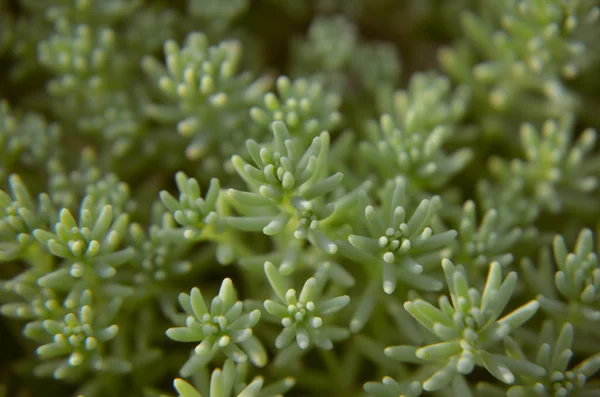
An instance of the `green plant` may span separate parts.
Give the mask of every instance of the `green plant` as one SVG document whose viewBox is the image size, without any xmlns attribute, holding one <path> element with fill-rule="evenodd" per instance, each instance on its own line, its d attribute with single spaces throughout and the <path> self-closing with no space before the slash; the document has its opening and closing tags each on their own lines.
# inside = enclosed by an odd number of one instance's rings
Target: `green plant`
<svg viewBox="0 0 600 397">
<path fill-rule="evenodd" d="M 224 0 L 0 0 L 0 396 L 266 397 L 293 396 L 582 397 L 600 394 L 600 271 L 598 255 L 600 160 L 597 139 L 600 80 L 595 72 L 599 64 L 600 3 L 596 0 L 409 1 L 373 0 Z"/>
</svg>

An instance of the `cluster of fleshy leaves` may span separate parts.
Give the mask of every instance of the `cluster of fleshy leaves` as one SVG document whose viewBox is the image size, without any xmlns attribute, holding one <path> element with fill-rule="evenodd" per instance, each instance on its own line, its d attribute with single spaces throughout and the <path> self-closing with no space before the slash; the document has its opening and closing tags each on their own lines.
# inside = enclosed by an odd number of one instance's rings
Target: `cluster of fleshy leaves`
<svg viewBox="0 0 600 397">
<path fill-rule="evenodd" d="M 589 205 L 586 199 L 586 194 L 593 192 L 598 186 L 597 174 L 598 160 L 590 155 L 596 143 L 597 137 L 596 130 L 589 128 L 583 131 L 575 141 L 574 136 L 573 125 L 575 121 L 573 115 L 567 114 L 560 120 L 548 120 L 544 122 L 539 131 L 533 124 L 522 124 L 520 131 L 520 143 L 526 159 L 514 159 L 508 162 L 498 158 L 491 159 L 490 164 L 491 171 L 501 184 L 520 183 L 525 187 L 529 199 L 541 208 L 554 213 L 558 212 L 565 206 L 578 207 L 582 212 Z"/>
<path fill-rule="evenodd" d="M 267 360 L 266 353 L 261 343 L 252 333 L 252 328 L 258 323 L 261 314 L 259 310 L 244 312 L 242 301 L 237 300 L 237 293 L 230 279 L 225 279 L 222 284 L 218 295 L 207 304 L 198 288 L 192 289 L 190 295 L 182 293 L 179 297 L 179 301 L 185 313 L 181 322 L 183 326 L 167 329 L 167 334 L 171 339 L 182 342 L 200 342 L 194 349 L 194 354 L 182 369 L 182 375 L 188 376 L 194 373 L 201 366 L 211 360 L 218 351 L 222 351 L 230 359 L 236 362 L 243 362 L 250 360 L 254 365 L 261 367 L 265 365 Z"/>
<path fill-rule="evenodd" d="M 246 385 L 243 381 L 243 374 L 245 370 L 241 365 L 237 365 L 231 360 L 226 360 L 222 369 L 218 368 L 212 372 L 210 380 L 210 386 L 204 391 L 200 392 L 193 386 L 184 380 L 179 378 L 174 381 L 174 386 L 178 393 L 179 397 L 228 397 L 232 396 L 243 397 L 273 397 L 280 396 L 294 385 L 295 381 L 291 378 L 287 378 L 273 384 L 263 387 L 265 380 L 261 377 L 257 377 L 250 383 Z"/>
<path fill-rule="evenodd" d="M 248 109 L 259 104 L 259 100 L 266 90 L 268 78 L 257 79 L 253 77 L 251 72 L 240 70 L 242 50 L 241 44 L 234 40 L 221 41 L 218 45 L 210 46 L 207 35 L 197 32 L 188 35 L 182 48 L 173 39 L 164 43 L 165 65 L 150 56 L 144 58 L 142 64 L 144 70 L 163 95 L 165 104 L 146 104 L 146 113 L 153 119 L 166 124 L 176 124 L 177 132 L 188 139 L 186 154 L 188 158 L 198 160 L 218 152 L 219 156 L 213 159 L 223 161 L 223 157 L 233 155 L 248 137 L 241 132 L 250 119 Z M 214 164 L 217 169 L 222 168 L 222 164 Z M 222 139 L 224 134 L 228 139 Z"/>
<path fill-rule="evenodd" d="M 600 11 L 595 1 L 580 0 L 571 2 L 552 0 L 533 2 L 515 0 L 496 4 L 492 1 L 483 1 L 473 10 L 466 9 L 461 12 L 460 22 L 464 36 L 462 41 L 452 48 L 445 48 L 439 57 L 445 71 L 453 78 L 472 87 L 480 111 L 487 116 L 483 120 L 484 128 L 498 133 L 499 123 L 505 123 L 499 115 L 518 115 L 521 120 L 525 112 L 530 121 L 539 121 L 549 117 L 557 117 L 566 112 L 584 112 L 585 102 L 572 91 L 569 82 L 577 77 L 591 72 L 598 61 L 596 53 L 597 43 L 594 38 L 598 35 Z"/>
<path fill-rule="evenodd" d="M 459 125 L 468 107 L 469 99 L 469 90 L 464 85 L 452 92 L 450 80 L 446 77 L 433 74 L 416 74 L 411 77 L 408 89 L 404 91 L 398 91 L 388 97 L 381 106 L 382 113 L 377 124 L 374 120 L 366 125 L 366 135 L 370 138 L 360 145 L 361 153 L 384 180 L 390 179 L 397 175 L 404 175 L 416 189 L 435 191 L 447 184 L 448 180 L 463 169 L 473 157 L 472 149 L 464 148 L 451 154 L 445 153 L 444 146 L 458 134 L 467 132 L 467 127 Z"/>
<path fill-rule="evenodd" d="M 505 350 L 510 357 L 528 362 L 529 366 L 536 369 L 536 374 L 519 373 L 514 385 L 506 391 L 484 383 L 478 385 L 478 391 L 494 396 L 506 395 L 510 397 L 539 396 L 551 395 L 558 396 L 583 395 L 594 395 L 600 391 L 596 386 L 584 388 L 586 383 L 600 368 L 600 355 L 594 354 L 573 367 L 568 366 L 574 354 L 572 347 L 575 335 L 573 325 L 567 322 L 562 326 L 559 335 L 555 335 L 554 327 L 551 321 L 547 321 L 543 325 L 540 333 L 537 353 L 535 361 L 529 361 L 526 354 L 512 338 L 506 338 L 505 343 Z"/>
</svg>

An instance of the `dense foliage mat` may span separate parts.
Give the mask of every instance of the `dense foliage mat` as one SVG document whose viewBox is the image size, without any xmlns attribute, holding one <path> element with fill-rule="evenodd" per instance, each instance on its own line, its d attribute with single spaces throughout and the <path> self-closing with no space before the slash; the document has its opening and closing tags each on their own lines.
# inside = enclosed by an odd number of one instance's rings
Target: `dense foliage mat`
<svg viewBox="0 0 600 397">
<path fill-rule="evenodd" d="M 295 396 L 585 397 L 600 396 L 600 238 L 600 153 L 596 128 L 600 127 L 600 0 L 0 0 L 0 396 L 256 397 Z"/>
</svg>

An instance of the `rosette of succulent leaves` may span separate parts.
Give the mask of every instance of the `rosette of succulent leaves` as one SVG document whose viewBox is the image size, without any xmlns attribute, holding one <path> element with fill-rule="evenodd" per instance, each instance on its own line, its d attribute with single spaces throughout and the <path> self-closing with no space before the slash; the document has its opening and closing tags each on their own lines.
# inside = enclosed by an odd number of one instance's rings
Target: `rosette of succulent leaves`
<svg viewBox="0 0 600 397">
<path fill-rule="evenodd" d="M 411 1 L 375 0 L 178 0 L 0 0 L 0 396 L 267 397 L 293 396 L 588 397 L 600 395 L 600 271 L 598 256 L 600 159 L 596 131 L 599 127 L 600 3 L 596 0 Z"/>
</svg>

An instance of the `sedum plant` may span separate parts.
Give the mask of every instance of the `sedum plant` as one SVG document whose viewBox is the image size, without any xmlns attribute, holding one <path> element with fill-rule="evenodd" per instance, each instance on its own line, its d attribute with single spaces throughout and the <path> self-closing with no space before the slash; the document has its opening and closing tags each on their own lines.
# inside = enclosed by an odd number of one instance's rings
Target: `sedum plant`
<svg viewBox="0 0 600 397">
<path fill-rule="evenodd" d="M 397 175 L 404 175 L 414 188 L 435 191 L 468 164 L 472 157 L 471 149 L 463 148 L 449 155 L 444 152 L 444 146 L 449 139 L 461 130 L 456 126 L 461 120 L 467 108 L 469 94 L 465 87 L 460 87 L 452 93 L 449 78 L 430 74 L 417 74 L 412 77 L 407 91 L 396 91 L 382 106 L 384 113 L 380 116 L 378 124 L 371 122 L 367 127 L 366 133 L 370 138 L 368 143 L 363 141 L 360 147 L 365 158 L 371 162 L 383 179 L 390 179 Z"/>
<path fill-rule="evenodd" d="M 288 77 L 280 76 L 276 82 L 278 96 L 273 93 L 265 94 L 262 105 L 251 108 L 250 113 L 254 121 L 263 128 L 268 129 L 274 121 L 283 121 L 289 127 L 290 136 L 310 139 L 324 131 L 334 132 L 341 122 L 341 115 L 339 109 L 341 102 L 339 95 L 334 92 L 325 91 L 322 84 L 302 78 L 291 81 Z"/>
<path fill-rule="evenodd" d="M 439 56 L 445 70 L 455 79 L 471 86 L 486 118 L 484 122 L 486 127 L 495 130 L 498 123 L 503 121 L 494 114 L 522 114 L 525 106 L 530 113 L 529 122 L 537 118 L 556 117 L 565 112 L 574 111 L 585 112 L 585 99 L 571 89 L 569 82 L 582 74 L 589 73 L 597 63 L 596 44 L 593 39 L 598 29 L 597 20 L 599 16 L 596 1 L 585 1 L 565 2 L 560 0 L 535 2 L 512 0 L 496 4 L 490 1 L 484 1 L 473 9 L 464 9 L 459 17 L 464 36 L 455 48 L 445 48 Z"/>
<path fill-rule="evenodd" d="M 226 360 L 222 369 L 216 368 L 211 375 L 209 389 L 205 392 L 201 393 L 193 386 L 184 380 L 179 378 L 174 381 L 174 386 L 180 397 L 200 397 L 204 396 L 227 397 L 233 396 L 242 397 L 273 397 L 281 395 L 292 387 L 295 383 L 293 378 L 287 378 L 263 388 L 264 382 L 263 378 L 257 377 L 248 385 L 240 381 L 239 377 L 240 373 L 243 369 L 236 367 L 232 360 Z"/>
<path fill-rule="evenodd" d="M 596 0 L 409 1 L 375 0 L 181 0 L 0 0 L 0 397 L 50 396 L 97 397 L 314 397 L 476 397 L 589 397 L 600 394 L 600 272 L 598 263 L 600 220 L 598 128 L 600 3 Z"/>
<path fill-rule="evenodd" d="M 490 163 L 491 172 L 505 183 L 512 183 L 516 180 L 520 182 L 529 193 L 531 201 L 547 211 L 557 212 L 565 205 L 584 207 L 586 200 L 577 197 L 585 196 L 584 192 L 596 189 L 597 181 L 594 171 L 589 167 L 595 167 L 597 162 L 594 158 L 585 159 L 595 145 L 596 141 L 596 132 L 592 129 L 587 129 L 581 133 L 575 142 L 573 142 L 573 117 L 567 115 L 561 121 L 549 120 L 543 123 L 540 132 L 532 124 L 522 124 L 520 131 L 520 140 L 526 159 L 513 159 L 508 163 L 498 158 L 493 158 Z"/>
<path fill-rule="evenodd" d="M 338 312 L 349 303 L 350 298 L 347 294 L 321 301 L 321 295 L 326 279 L 313 277 L 306 280 L 299 294 L 293 289 L 285 289 L 285 281 L 281 276 L 278 269 L 271 262 L 265 262 L 265 272 L 270 283 L 280 302 L 266 299 L 264 303 L 264 307 L 268 313 L 275 317 L 280 324 L 284 327 L 275 340 L 275 346 L 280 349 L 286 347 L 295 339 L 297 346 L 301 349 L 306 349 L 312 344 L 326 350 L 333 348 L 332 340 L 341 339 L 348 336 L 346 330 L 335 327 L 324 325 L 323 316 Z"/>
<path fill-rule="evenodd" d="M 514 371 L 528 374 L 535 373 L 536 368 L 530 368 L 505 356 L 495 354 L 490 351 L 492 347 L 534 316 L 540 305 L 538 301 L 533 300 L 499 319 L 512 295 L 516 286 L 516 273 L 510 273 L 503 281 L 499 262 L 492 262 L 483 292 L 470 288 L 463 271 L 448 260 L 443 260 L 442 265 L 450 293 L 450 299 L 444 295 L 439 298 L 439 309 L 423 299 L 408 301 L 404 305 L 409 314 L 439 338 L 441 342 L 420 347 L 405 345 L 388 347 L 385 352 L 390 357 L 401 360 L 419 360 L 435 363 L 439 368 L 423 384 L 424 390 L 431 391 L 438 390 L 445 387 L 457 377 L 470 374 L 476 365 L 484 367 L 490 374 L 504 383 L 512 385 L 515 381 Z"/>
<path fill-rule="evenodd" d="M 11 173 L 19 170 L 19 165 L 34 166 L 38 164 L 42 164 L 53 156 L 59 149 L 60 128 L 55 124 L 48 125 L 43 118 L 36 114 L 19 115 L 14 113 L 6 101 L 1 101 L 0 106 L 0 144 L 2 159 L 0 165 L 0 177 L 5 178 Z M 40 130 L 45 131 L 42 135 L 38 135 Z"/>
<path fill-rule="evenodd" d="M 249 121 L 248 108 L 257 104 L 264 91 L 264 81 L 254 79 L 250 72 L 242 72 L 239 65 L 242 49 L 239 42 L 231 40 L 222 42 L 214 46 L 210 46 L 207 36 L 199 32 L 193 32 L 188 35 L 182 48 L 173 40 L 166 41 L 164 47 L 166 66 L 149 56 L 144 58 L 142 65 L 146 72 L 165 98 L 166 105 L 150 104 L 146 106 L 149 116 L 161 122 L 171 124 L 175 123 L 178 132 L 185 137 L 191 138 L 186 150 L 188 158 L 199 159 L 216 151 L 222 156 L 234 154 L 242 143 L 245 136 L 238 134 L 240 127 Z M 224 142 L 219 139 L 220 134 L 226 134 L 229 138 Z"/>
<path fill-rule="evenodd" d="M 586 380 L 600 368 L 600 357 L 596 354 L 587 358 L 574 367 L 570 368 L 569 363 L 573 356 L 572 344 L 574 337 L 574 326 L 567 322 L 562 327 L 559 334 L 555 335 L 553 323 L 549 321 L 544 323 L 541 332 L 535 362 L 528 362 L 533 369 L 537 366 L 538 376 L 529 375 L 519 376 L 515 385 L 505 391 L 485 383 L 478 384 L 477 389 L 482 392 L 493 395 L 506 395 L 510 397 L 516 397 L 530 395 L 540 396 L 549 395 L 564 396 L 593 394 L 597 392 L 597 388 L 591 387 L 584 392 Z M 511 357 L 521 360 L 527 360 L 526 354 L 512 338 L 507 338 L 505 342 L 506 351 Z"/>
<path fill-rule="evenodd" d="M 303 145 L 296 145 L 285 123 L 277 120 L 271 125 L 274 137 L 272 144 L 261 146 L 253 140 L 248 140 L 246 146 L 254 165 L 247 163 L 242 157 L 234 155 L 231 160 L 235 169 L 251 190 L 247 192 L 231 189 L 227 191 L 232 207 L 243 216 L 229 216 L 226 223 L 234 228 L 245 231 L 260 231 L 267 236 L 280 236 L 289 240 L 289 236 L 301 241 L 306 240 L 324 252 L 330 254 L 335 254 L 339 248 L 328 235 L 327 221 L 340 207 L 338 200 L 327 200 L 330 193 L 337 188 L 344 175 L 339 172 L 328 176 L 327 168 L 330 137 L 326 130 L 314 138 L 308 147 L 303 151 Z"/>
<path fill-rule="evenodd" d="M 260 319 L 260 311 L 243 312 L 243 303 L 237 300 L 237 293 L 230 279 L 225 279 L 222 284 L 218 296 L 212 299 L 209 307 L 198 288 L 192 288 L 190 295 L 180 294 L 179 301 L 186 315 L 182 322 L 185 326 L 170 328 L 166 332 L 170 339 L 182 342 L 199 342 L 194 351 L 195 355 L 182 367 L 182 375 L 190 374 L 201 365 L 211 360 L 218 351 L 222 351 L 230 359 L 236 362 L 244 362 L 248 360 L 260 367 L 264 366 L 267 360 L 266 353 L 260 342 L 252 333 L 252 328 L 256 326 Z"/>
</svg>

